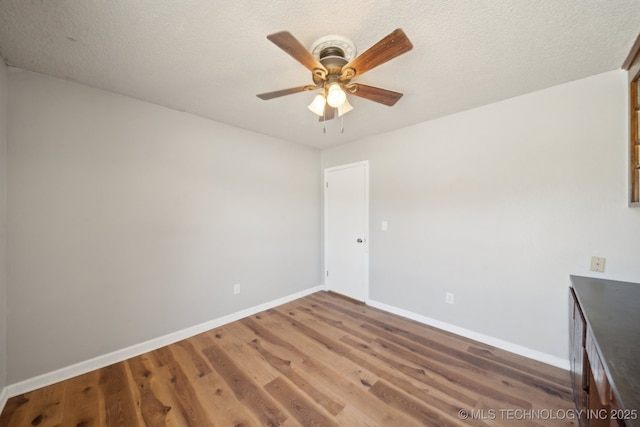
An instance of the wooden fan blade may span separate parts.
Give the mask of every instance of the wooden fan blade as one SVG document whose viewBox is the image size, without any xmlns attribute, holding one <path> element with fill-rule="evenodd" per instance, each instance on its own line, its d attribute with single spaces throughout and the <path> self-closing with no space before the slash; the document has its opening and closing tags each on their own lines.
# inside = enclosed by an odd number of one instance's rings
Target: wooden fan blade
<svg viewBox="0 0 640 427">
<path fill-rule="evenodd" d="M 392 91 L 375 87 L 362 84 L 357 84 L 357 90 L 350 92 L 351 94 L 376 102 L 389 106 L 393 106 L 404 94 Z"/>
<path fill-rule="evenodd" d="M 255 95 L 261 99 L 266 100 L 301 92 L 307 90 L 307 86 L 301 86 L 299 87 L 291 88 Z"/>
<path fill-rule="evenodd" d="M 412 43 L 401 29 L 396 29 L 343 67 L 342 72 L 350 68 L 354 70 L 354 75 L 360 75 L 386 62 L 411 50 L 413 47 Z"/>
<path fill-rule="evenodd" d="M 308 69 L 313 72 L 316 69 L 320 69 L 326 71 L 325 67 L 291 34 L 285 30 L 281 32 L 275 33 L 267 36 L 268 39 L 299 62 Z"/>
<path fill-rule="evenodd" d="M 324 117 L 322 116 L 318 117 L 320 122 L 334 119 L 336 111 L 336 109 L 332 107 L 327 104 L 325 107 L 325 112 Z"/>
</svg>

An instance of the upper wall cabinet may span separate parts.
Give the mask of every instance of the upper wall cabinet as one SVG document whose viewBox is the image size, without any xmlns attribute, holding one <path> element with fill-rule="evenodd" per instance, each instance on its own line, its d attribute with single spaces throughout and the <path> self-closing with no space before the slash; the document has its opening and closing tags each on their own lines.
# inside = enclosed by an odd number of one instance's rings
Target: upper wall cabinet
<svg viewBox="0 0 640 427">
<path fill-rule="evenodd" d="M 630 122 L 631 126 L 630 133 L 630 141 L 629 172 L 630 176 L 629 193 L 629 207 L 640 207 L 640 133 L 639 129 L 640 125 L 640 93 L 639 89 L 640 69 L 640 35 L 632 48 L 626 60 L 623 65 L 623 69 L 628 70 L 629 81 L 630 107 Z"/>
</svg>

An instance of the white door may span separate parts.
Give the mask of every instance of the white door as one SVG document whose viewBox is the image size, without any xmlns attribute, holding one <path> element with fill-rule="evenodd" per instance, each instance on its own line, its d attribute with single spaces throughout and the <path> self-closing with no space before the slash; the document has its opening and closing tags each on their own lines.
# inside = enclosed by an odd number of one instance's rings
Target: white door
<svg viewBox="0 0 640 427">
<path fill-rule="evenodd" d="M 360 301 L 365 301 L 368 297 L 368 266 L 369 262 L 368 221 L 368 162 L 360 162 L 352 164 L 325 169 L 325 285 L 328 290 L 336 292 Z"/>
</svg>

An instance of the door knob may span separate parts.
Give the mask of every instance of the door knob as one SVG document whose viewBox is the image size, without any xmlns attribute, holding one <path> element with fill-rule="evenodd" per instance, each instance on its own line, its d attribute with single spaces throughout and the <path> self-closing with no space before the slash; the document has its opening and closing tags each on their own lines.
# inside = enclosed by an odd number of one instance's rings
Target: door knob
<svg viewBox="0 0 640 427">
<path fill-rule="evenodd" d="M 358 238 L 357 241 L 359 243 L 363 243 L 363 239 L 362 238 Z"/>
</svg>

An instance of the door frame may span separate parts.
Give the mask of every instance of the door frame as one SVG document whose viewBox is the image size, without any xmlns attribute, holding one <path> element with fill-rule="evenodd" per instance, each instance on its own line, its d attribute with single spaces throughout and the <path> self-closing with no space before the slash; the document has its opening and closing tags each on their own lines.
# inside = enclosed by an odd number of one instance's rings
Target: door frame
<svg viewBox="0 0 640 427">
<path fill-rule="evenodd" d="M 323 287 L 326 292 L 330 290 L 327 283 L 327 277 L 328 267 L 327 263 L 329 250 L 328 245 L 328 207 L 327 198 L 328 174 L 334 171 L 344 169 L 363 166 L 365 171 L 365 225 L 365 275 L 365 303 L 369 304 L 370 298 L 370 274 L 369 270 L 370 266 L 370 235 L 369 222 L 370 209 L 369 192 L 370 188 L 369 181 L 370 177 L 369 172 L 369 160 L 365 160 L 336 166 L 324 168 L 323 175 L 323 249 Z"/>
</svg>

